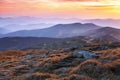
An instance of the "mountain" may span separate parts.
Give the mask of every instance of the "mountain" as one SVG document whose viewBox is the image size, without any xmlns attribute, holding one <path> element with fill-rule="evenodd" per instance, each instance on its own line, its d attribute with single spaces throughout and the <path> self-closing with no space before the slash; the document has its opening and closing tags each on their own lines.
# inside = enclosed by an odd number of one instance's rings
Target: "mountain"
<svg viewBox="0 0 120 80">
<path fill-rule="evenodd" d="M 9 30 L 2 28 L 0 28 L 0 34 L 4 34 L 8 32 L 9 32 Z"/>
<path fill-rule="evenodd" d="M 120 39 L 120 29 L 109 27 L 103 27 L 90 23 L 80 24 L 82 23 L 73 23 L 69 24 L 58 24 L 51 27 L 42 29 L 28 30 L 24 30 L 13 32 L 6 34 L 4 34 L 0 35 L 1 39 L 3 37 L 43 37 L 58 38 L 65 38 L 70 37 L 81 36 L 85 36 L 95 38 L 99 38 L 108 40 L 113 41 L 119 41 Z"/>
<path fill-rule="evenodd" d="M 100 38 L 108 40 L 116 41 L 120 41 L 120 29 L 118 29 L 110 27 L 104 27 L 99 29 L 88 31 L 87 34 L 86 32 L 84 36 L 87 36 L 95 38 Z"/>
<path fill-rule="evenodd" d="M 42 18 L 32 17 L 26 16 L 23 16 L 19 17 L 3 17 L 5 18 L 1 17 L 0 18 L 0 25 L 1 23 L 0 28 L 3 28 L 9 30 L 9 32 L 12 32 L 21 30 L 25 30 L 38 29 L 45 28 L 55 25 L 55 24 L 50 23 L 44 19 Z"/>
<path fill-rule="evenodd" d="M 93 23 L 97 25 L 104 26 L 111 26 L 115 28 L 120 28 L 120 19 L 85 19 L 87 20 L 82 20 L 83 23 Z"/>
<path fill-rule="evenodd" d="M 94 24 L 90 23 L 83 24 L 79 23 L 74 23 L 70 24 L 60 24 L 53 26 L 49 28 L 42 29 L 30 30 L 23 30 L 10 33 L 0 36 L 3 37 L 29 37 L 27 36 L 32 37 L 49 37 L 60 38 L 69 37 L 78 36 L 82 36 L 82 34 L 90 30 L 98 29 L 102 27 L 100 26 L 98 26 Z"/>
<path fill-rule="evenodd" d="M 46 28 L 52 26 L 52 24 L 40 23 L 36 24 L 10 24 L 2 26 L 0 27 L 2 27 L 9 30 L 9 33 L 12 32 L 23 30 L 28 30 L 39 29 Z"/>
</svg>

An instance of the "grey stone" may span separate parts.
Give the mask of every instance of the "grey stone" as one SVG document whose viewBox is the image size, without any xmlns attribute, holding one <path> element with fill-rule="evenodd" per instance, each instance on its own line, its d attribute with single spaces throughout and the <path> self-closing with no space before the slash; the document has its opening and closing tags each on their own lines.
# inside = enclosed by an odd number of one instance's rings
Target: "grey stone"
<svg viewBox="0 0 120 80">
<path fill-rule="evenodd" d="M 73 57 L 83 58 L 88 59 L 95 58 L 99 58 L 100 56 L 101 55 L 97 55 L 91 52 L 87 51 L 81 51 L 73 53 Z"/>
</svg>

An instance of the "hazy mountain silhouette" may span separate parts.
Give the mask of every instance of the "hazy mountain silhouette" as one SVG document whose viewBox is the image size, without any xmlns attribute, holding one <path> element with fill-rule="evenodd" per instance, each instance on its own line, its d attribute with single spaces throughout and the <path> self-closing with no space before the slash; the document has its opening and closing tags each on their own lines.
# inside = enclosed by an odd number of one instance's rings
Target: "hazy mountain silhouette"
<svg viewBox="0 0 120 80">
<path fill-rule="evenodd" d="M 53 26 L 49 28 L 42 29 L 30 30 L 23 30 L 10 33 L 0 36 L 3 37 L 29 37 L 27 36 L 32 37 L 49 37 L 60 38 L 69 37 L 78 36 L 82 36 L 83 34 L 84 33 L 90 30 L 98 29 L 102 27 L 100 26 L 98 26 L 94 24 L 90 23 L 83 24 L 79 23 L 73 23 L 71 24 L 60 24 Z"/>
<path fill-rule="evenodd" d="M 109 40 L 116 41 L 120 40 L 120 29 L 109 27 L 103 27 L 90 23 L 80 24 L 82 23 L 72 23 L 70 24 L 60 24 L 47 28 L 42 29 L 28 30 L 23 30 L 10 33 L 6 34 L 0 35 L 0 37 L 43 37 L 58 38 L 64 38 L 71 37 L 80 36 L 84 36 L 96 38 L 100 38 Z"/>
<path fill-rule="evenodd" d="M 10 24 L 2 26 L 4 29 L 9 29 L 9 33 L 12 32 L 23 30 L 28 30 L 39 29 L 46 28 L 52 26 L 52 24 L 38 23 L 40 24 Z"/>
<path fill-rule="evenodd" d="M 82 20 L 82 22 L 87 23 L 93 23 L 97 25 L 104 26 L 111 26 L 115 28 L 120 28 L 119 25 L 120 27 L 120 19 L 89 19 L 87 20 Z"/>
<path fill-rule="evenodd" d="M 4 34 L 9 32 L 9 30 L 2 28 L 0 28 L 0 34 Z"/>
</svg>

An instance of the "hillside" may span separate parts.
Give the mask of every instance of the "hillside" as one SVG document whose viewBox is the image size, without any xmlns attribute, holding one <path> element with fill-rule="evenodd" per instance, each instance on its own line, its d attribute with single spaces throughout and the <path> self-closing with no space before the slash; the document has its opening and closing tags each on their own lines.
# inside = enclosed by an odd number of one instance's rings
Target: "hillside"
<svg viewBox="0 0 120 80">
<path fill-rule="evenodd" d="M 103 39 L 97 38 L 93 38 L 81 36 L 77 36 L 79 37 L 63 38 L 53 38 L 37 37 L 10 37 L 0 38 L 0 51 L 13 50 L 18 50 L 33 49 L 54 49 L 52 50 L 61 49 L 70 49 L 68 48 L 75 49 L 73 48 L 81 49 L 84 47 L 82 46 L 87 46 L 86 49 L 87 50 L 89 50 L 91 46 L 94 46 L 93 50 L 94 49 L 99 49 L 97 50 L 101 49 L 100 50 L 105 48 L 106 49 L 104 46 L 107 46 L 105 47 L 112 49 L 110 48 L 114 48 L 109 45 L 111 45 L 115 44 L 114 47 L 119 47 L 120 46 L 119 42 L 117 43 L 118 42 L 114 42 L 110 40 Z M 99 47 L 100 45 L 104 45 L 103 47 Z"/>
<path fill-rule="evenodd" d="M 62 38 L 50 38 L 40 37 L 42 38 L 38 37 L 10 37 L 0 38 L 0 45 L 1 43 L 0 48 L 1 51 L 8 50 L 17 50 L 31 48 L 38 48 L 40 49 L 45 48 L 49 49 L 52 48 L 50 49 L 65 48 L 75 47 L 79 46 L 79 47 L 83 45 L 84 44 L 85 44 L 90 41 L 92 44 L 92 40 L 93 41 L 96 39 L 91 40 L 93 39 L 88 37 L 82 37 L 81 35 L 81 37 L 65 38 L 60 39 Z"/>
<path fill-rule="evenodd" d="M 3 80 L 103 80 L 119 80 L 120 78 L 120 69 L 119 71 L 120 63 L 120 49 L 118 46 L 116 49 L 95 51 L 93 49 L 92 51 L 86 50 L 85 51 L 86 47 L 84 47 L 84 50 L 77 49 L 71 50 L 71 49 L 66 51 L 65 49 L 50 50 L 48 49 L 29 49 L 22 51 L 18 51 L 13 50 L 2 52 L 0 54 L 0 79 Z M 93 47 L 95 46 L 91 46 L 91 48 Z"/>
<path fill-rule="evenodd" d="M 26 48 L 40 44 L 38 45 L 42 45 L 55 42 L 60 41 L 60 39 L 55 38 L 57 39 L 53 38 L 45 38 L 31 37 L 14 37 L 8 38 L 10 37 L 6 37 L 4 38 L 0 38 L 0 51 L 9 50 L 17 50 Z"/>
<path fill-rule="evenodd" d="M 105 28 L 101 28 L 96 30 L 87 31 L 89 32 L 85 33 L 85 36 L 87 36 L 95 38 L 100 38 L 113 41 L 120 41 L 120 29 L 113 28 L 111 27 L 103 27 Z"/>
</svg>

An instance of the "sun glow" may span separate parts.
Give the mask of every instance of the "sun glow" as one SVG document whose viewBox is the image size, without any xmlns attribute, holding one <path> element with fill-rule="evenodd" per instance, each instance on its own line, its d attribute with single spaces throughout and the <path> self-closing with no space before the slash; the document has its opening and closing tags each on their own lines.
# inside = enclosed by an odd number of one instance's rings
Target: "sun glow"
<svg viewBox="0 0 120 80">
<path fill-rule="evenodd" d="M 109 5 L 120 6 L 120 0 L 106 0 L 102 2 Z"/>
<path fill-rule="evenodd" d="M 5 0 L 6 1 L 7 2 L 1 2 L 3 1 L 4 1 L 4 0 L 1 1 L 0 0 L 0 15 L 14 15 L 21 16 L 25 15 L 36 16 L 42 16 L 49 17 L 47 16 L 54 17 L 78 17 L 82 18 L 80 17 L 89 18 L 120 18 L 120 0 Z M 21 11 L 22 9 L 22 13 Z M 87 17 L 86 15 L 87 13 Z"/>
</svg>

